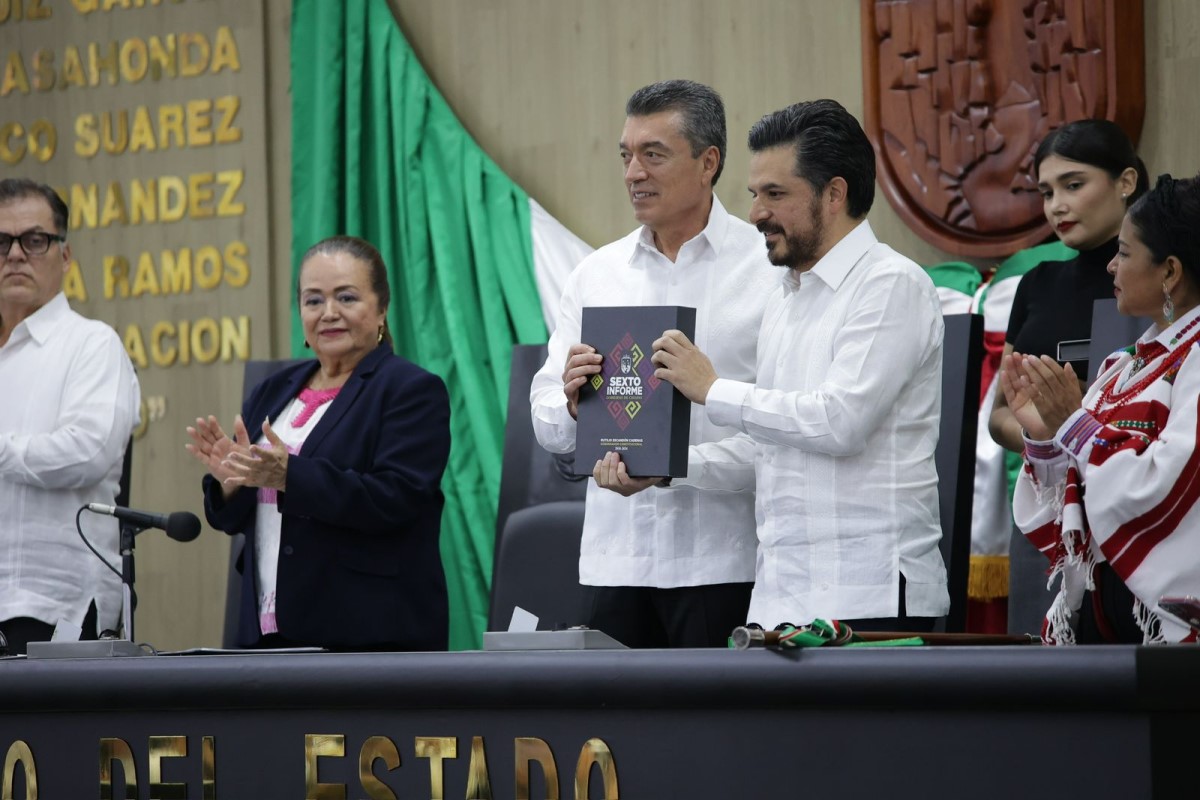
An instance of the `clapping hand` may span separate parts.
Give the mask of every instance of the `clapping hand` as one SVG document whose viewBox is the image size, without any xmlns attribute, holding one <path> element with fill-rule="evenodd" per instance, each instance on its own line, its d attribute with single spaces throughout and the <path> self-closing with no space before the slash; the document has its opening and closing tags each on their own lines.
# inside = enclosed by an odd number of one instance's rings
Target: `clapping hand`
<svg viewBox="0 0 1200 800">
<path fill-rule="evenodd" d="M 249 452 L 250 443 L 248 434 L 239 414 L 235 419 L 235 438 L 231 439 L 223 430 L 215 416 L 210 415 L 206 418 L 197 418 L 195 426 L 188 426 L 186 430 L 192 442 L 185 445 L 186 450 L 195 457 L 221 485 L 226 498 L 238 487 L 226 485 L 225 480 L 237 474 L 227 466 L 227 461 L 231 454 L 237 451 Z"/>
<path fill-rule="evenodd" d="M 286 445 L 271 428 L 268 420 L 264 419 L 262 429 L 264 436 L 270 444 L 270 448 L 251 444 L 247 450 L 234 449 L 224 461 L 225 468 L 229 470 L 230 476 L 223 480 L 223 485 L 234 487 L 246 486 L 276 489 L 283 492 L 286 488 L 286 477 L 289 454 Z M 245 429 L 239 416 L 237 422 L 244 434 Z"/>
<path fill-rule="evenodd" d="M 1051 440 L 1062 425 L 1082 404 L 1082 393 L 1079 380 L 1071 365 L 1061 366 L 1049 356 L 1035 357 L 1014 352 L 1001 363 L 1000 380 L 1009 407 L 1018 421 L 1031 439 L 1042 441 Z"/>
</svg>

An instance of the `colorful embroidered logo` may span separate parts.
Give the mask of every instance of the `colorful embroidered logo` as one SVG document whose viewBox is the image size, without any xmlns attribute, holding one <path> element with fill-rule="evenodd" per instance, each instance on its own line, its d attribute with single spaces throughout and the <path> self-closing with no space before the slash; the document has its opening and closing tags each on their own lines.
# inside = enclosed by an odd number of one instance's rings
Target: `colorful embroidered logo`
<svg viewBox="0 0 1200 800">
<path fill-rule="evenodd" d="M 631 334 L 627 332 L 607 356 L 604 371 L 591 379 L 591 384 L 597 391 L 604 387 L 604 396 L 608 410 L 619 428 L 624 431 L 642 409 L 645 398 L 657 390 L 663 382 L 653 376 L 654 366 Z"/>
</svg>

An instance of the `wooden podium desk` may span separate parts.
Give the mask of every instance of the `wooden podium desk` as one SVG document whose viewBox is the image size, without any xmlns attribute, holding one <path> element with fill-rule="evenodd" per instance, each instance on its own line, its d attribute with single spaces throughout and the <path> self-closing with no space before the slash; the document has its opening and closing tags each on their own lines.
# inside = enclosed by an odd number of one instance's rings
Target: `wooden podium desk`
<svg viewBox="0 0 1200 800">
<path fill-rule="evenodd" d="M 720 798 L 1130 798 L 1196 796 L 1195 755 L 1200 728 L 1200 647 L 1041 647 L 888 648 L 884 649 L 474 652 L 429 654 L 254 654 L 0 661 L 0 781 L 20 799 L 27 769 L 36 775 L 37 798 L 60 800 L 110 796 L 243 799 L 369 797 L 427 798 L 520 797 Z M 546 774 L 558 791 L 546 791 Z"/>
</svg>

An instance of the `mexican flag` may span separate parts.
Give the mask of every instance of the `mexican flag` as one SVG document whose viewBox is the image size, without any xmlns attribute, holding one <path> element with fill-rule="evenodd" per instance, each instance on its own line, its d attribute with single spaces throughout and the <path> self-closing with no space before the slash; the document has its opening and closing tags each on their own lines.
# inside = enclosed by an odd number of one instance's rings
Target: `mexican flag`
<svg viewBox="0 0 1200 800">
<path fill-rule="evenodd" d="M 443 377 L 451 394 L 452 452 L 443 485 L 446 501 L 442 524 L 442 555 L 450 593 L 451 649 L 478 648 L 486 624 L 512 345 L 545 342 L 565 277 L 591 248 L 563 227 L 499 169 L 466 132 L 426 74 L 402 34 L 386 0 L 294 0 L 291 39 L 292 141 L 292 297 L 301 255 L 314 243 L 330 235 L 347 234 L 365 238 L 379 249 L 389 267 L 392 301 L 387 317 L 397 353 Z M 292 354 L 301 357 L 303 340 L 298 314 L 292 315 Z"/>
</svg>

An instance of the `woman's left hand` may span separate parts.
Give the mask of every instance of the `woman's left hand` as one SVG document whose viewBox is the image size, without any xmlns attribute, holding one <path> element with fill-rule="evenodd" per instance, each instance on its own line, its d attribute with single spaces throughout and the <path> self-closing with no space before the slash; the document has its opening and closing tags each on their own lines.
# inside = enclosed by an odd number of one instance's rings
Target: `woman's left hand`
<svg viewBox="0 0 1200 800">
<path fill-rule="evenodd" d="M 1069 362 L 1064 368 L 1048 355 L 1038 357 L 1026 355 L 1021 363 L 1022 379 L 1030 389 L 1030 396 L 1043 421 L 1052 434 L 1058 430 L 1066 420 L 1082 406 L 1082 394 L 1080 381 Z"/>
<path fill-rule="evenodd" d="M 262 427 L 263 434 L 272 447 L 268 448 L 257 445 L 250 445 L 248 453 L 232 452 L 225 463 L 236 476 L 225 479 L 224 484 L 231 486 L 244 486 L 275 489 L 281 491 L 286 489 L 287 464 L 289 456 L 286 444 L 275 434 L 268 421 L 264 420 Z"/>
</svg>

